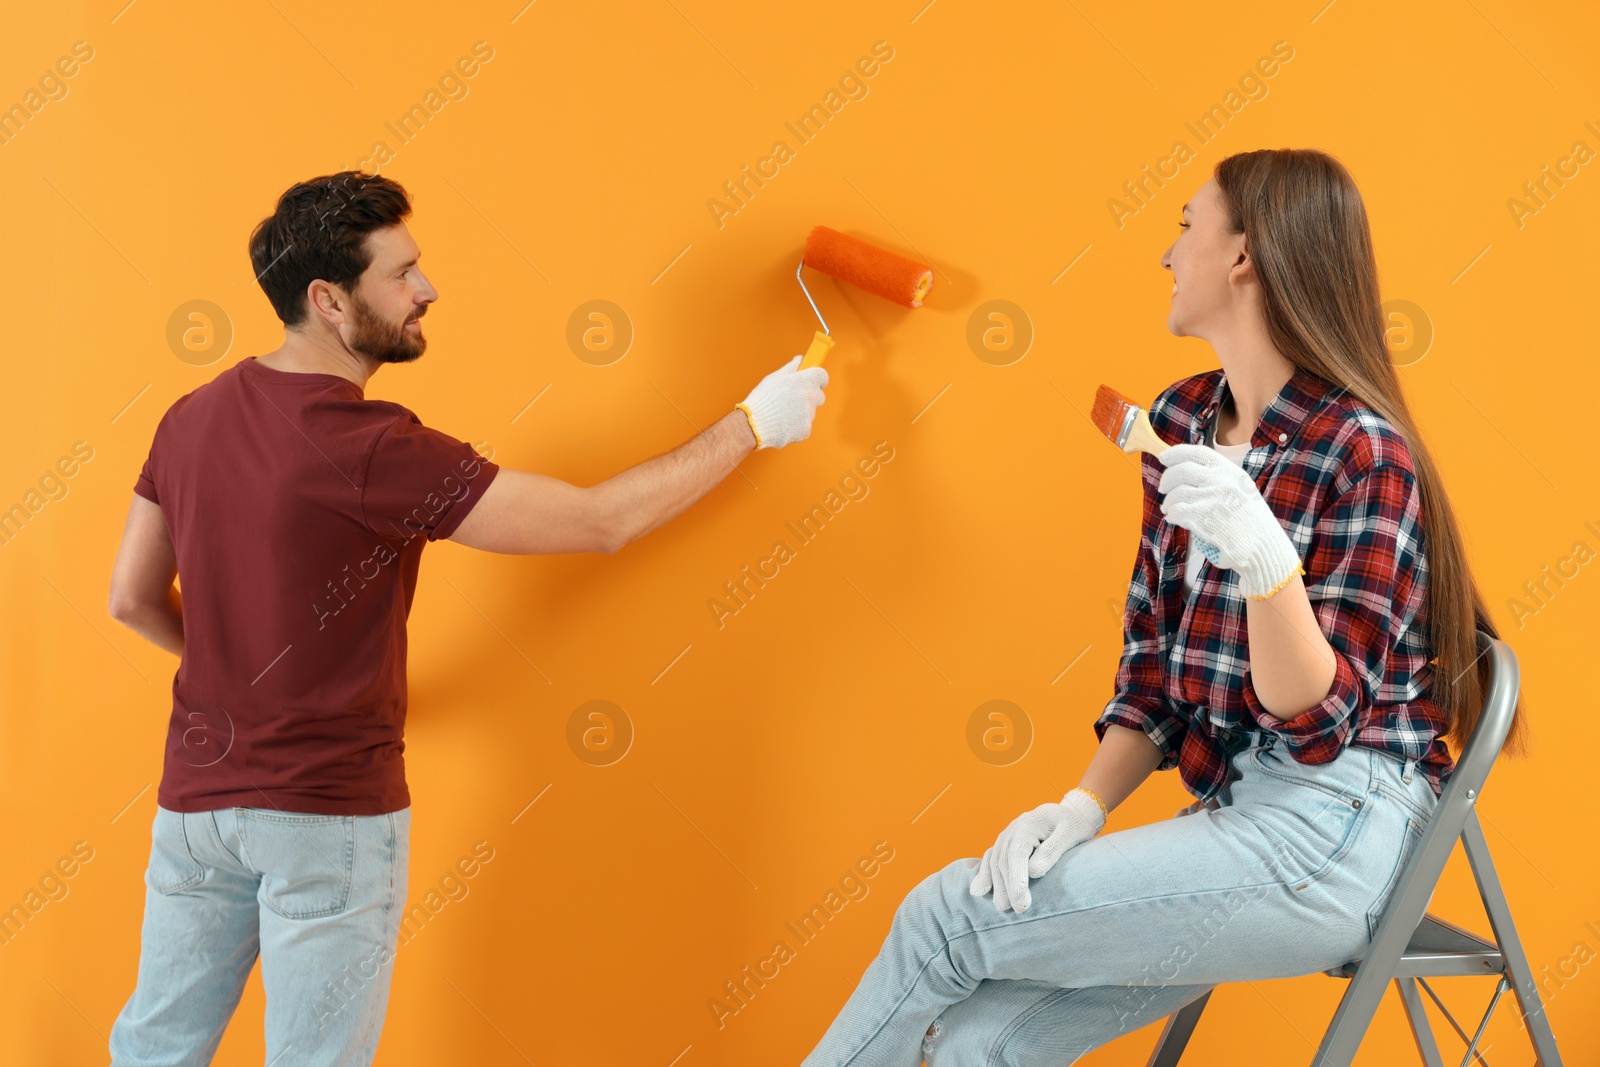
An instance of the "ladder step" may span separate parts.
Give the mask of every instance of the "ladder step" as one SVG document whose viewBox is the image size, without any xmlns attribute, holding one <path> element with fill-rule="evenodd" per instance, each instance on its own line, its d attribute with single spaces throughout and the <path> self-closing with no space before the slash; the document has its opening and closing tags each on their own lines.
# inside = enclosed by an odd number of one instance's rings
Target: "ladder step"
<svg viewBox="0 0 1600 1067">
<path fill-rule="evenodd" d="M 1504 958 L 1497 944 L 1428 913 L 1419 924 L 1394 972 L 1394 977 L 1422 977 L 1502 974 L 1506 968 Z M 1324 973 L 1337 977 L 1353 978 L 1359 967 L 1359 960 Z"/>
</svg>

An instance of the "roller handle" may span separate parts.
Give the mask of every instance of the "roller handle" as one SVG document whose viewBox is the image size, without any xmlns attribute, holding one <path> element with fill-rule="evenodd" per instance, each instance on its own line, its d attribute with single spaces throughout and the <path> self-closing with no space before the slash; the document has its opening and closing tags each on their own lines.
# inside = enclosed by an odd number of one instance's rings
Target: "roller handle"
<svg viewBox="0 0 1600 1067">
<path fill-rule="evenodd" d="M 822 363 L 836 341 L 830 336 L 820 331 L 816 331 L 813 339 L 807 351 L 800 362 L 798 369 L 802 370 Z"/>
</svg>

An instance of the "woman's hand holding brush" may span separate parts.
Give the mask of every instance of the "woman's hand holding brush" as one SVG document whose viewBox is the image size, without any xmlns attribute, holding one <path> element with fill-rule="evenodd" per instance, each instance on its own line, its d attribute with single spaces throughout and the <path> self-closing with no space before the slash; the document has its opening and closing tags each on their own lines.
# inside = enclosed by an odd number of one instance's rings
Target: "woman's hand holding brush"
<svg viewBox="0 0 1600 1067">
<path fill-rule="evenodd" d="M 787 364 L 766 376 L 736 408 L 745 413 L 756 441 L 756 448 L 779 448 L 805 439 L 810 433 L 816 409 L 825 402 L 824 390 L 829 380 L 828 371 L 819 365 L 798 371 L 802 356 L 796 355 Z"/>
<path fill-rule="evenodd" d="M 1166 467 L 1159 484 L 1162 514 L 1173 524 L 1185 528 L 1216 551 L 1206 553 L 1214 564 L 1236 572 L 1243 595 L 1262 600 L 1286 585 L 1297 574 L 1305 574 L 1300 559 L 1288 535 L 1245 470 L 1209 447 L 1185 443 L 1172 445 L 1159 453 L 1158 459 Z"/>
</svg>

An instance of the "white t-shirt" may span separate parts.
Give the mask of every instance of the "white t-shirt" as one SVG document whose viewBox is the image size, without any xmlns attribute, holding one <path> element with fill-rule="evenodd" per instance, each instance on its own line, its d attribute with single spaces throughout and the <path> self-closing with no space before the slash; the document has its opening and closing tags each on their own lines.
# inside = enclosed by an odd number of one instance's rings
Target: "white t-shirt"
<svg viewBox="0 0 1600 1067">
<path fill-rule="evenodd" d="M 1192 589 L 1206 556 L 1194 549 L 1194 536 L 1191 530 L 1185 568 L 1182 578 L 1183 590 L 1186 596 Z M 1215 442 L 1215 421 L 1208 429 L 1206 444 L 1239 466 L 1243 467 L 1244 457 L 1251 447 L 1249 441 L 1234 445 L 1220 445 Z"/>
</svg>

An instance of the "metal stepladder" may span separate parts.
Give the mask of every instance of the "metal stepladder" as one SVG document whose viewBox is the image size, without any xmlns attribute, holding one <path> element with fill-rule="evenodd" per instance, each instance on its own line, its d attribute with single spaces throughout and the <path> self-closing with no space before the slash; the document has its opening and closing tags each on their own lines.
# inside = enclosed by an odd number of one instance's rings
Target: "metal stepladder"
<svg viewBox="0 0 1600 1067">
<path fill-rule="evenodd" d="M 1446 783 L 1435 812 L 1407 863 L 1365 957 L 1323 973 L 1349 979 L 1349 985 L 1312 1061 L 1312 1067 L 1349 1067 L 1390 981 L 1394 983 L 1406 1012 L 1419 1053 L 1426 1067 L 1444 1067 L 1419 991 L 1426 991 L 1468 1047 L 1461 1067 L 1483 1060 L 1477 1047 L 1504 993 L 1513 992 L 1535 1052 L 1537 1067 L 1562 1067 L 1555 1040 L 1474 807 L 1510 728 L 1520 683 L 1518 661 L 1506 643 L 1477 631 L 1479 657 L 1489 657 L 1489 678 L 1482 716 Z M 1485 939 L 1426 912 L 1434 890 L 1458 838 L 1468 860 L 1493 934 Z M 1499 979 L 1487 1009 L 1470 1038 L 1443 1006 L 1426 978 L 1481 974 Z M 1176 1067 L 1209 997 L 1209 991 L 1169 1018 L 1147 1067 Z"/>
</svg>

